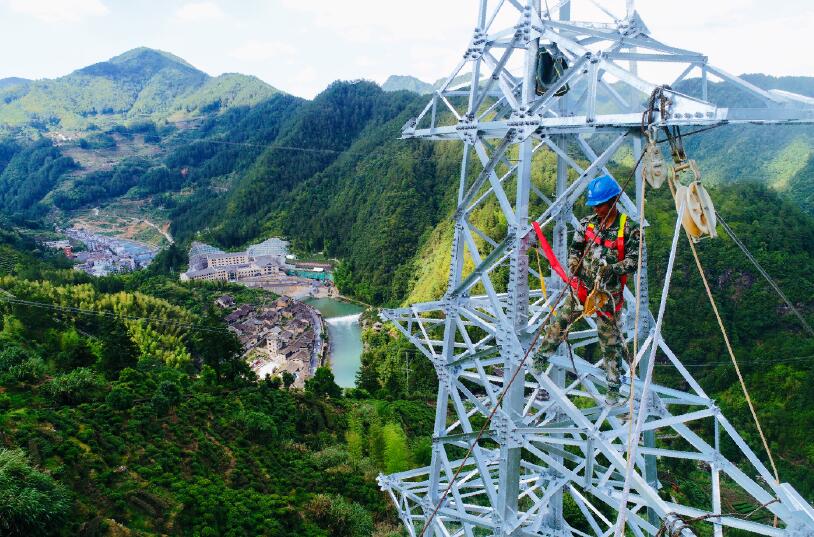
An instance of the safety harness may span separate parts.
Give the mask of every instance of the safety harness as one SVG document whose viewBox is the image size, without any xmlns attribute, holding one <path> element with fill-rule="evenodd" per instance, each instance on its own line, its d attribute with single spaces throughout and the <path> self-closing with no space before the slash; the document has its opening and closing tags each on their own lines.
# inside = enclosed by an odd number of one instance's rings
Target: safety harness
<svg viewBox="0 0 814 537">
<path fill-rule="evenodd" d="M 544 235 L 538 222 L 534 221 L 532 225 L 544 254 L 556 274 L 576 292 L 578 300 L 584 305 L 589 295 L 589 291 L 586 285 L 575 275 L 569 278 Z M 627 219 L 627 215 L 622 212 L 616 240 L 602 240 L 596 231 L 593 223 L 588 225 L 585 232 L 585 238 L 595 244 L 603 246 L 608 249 L 615 248 L 617 252 L 617 260 L 622 262 L 625 258 L 625 252 L 624 231 Z M 627 281 L 627 274 L 622 274 L 620 278 L 621 287 L 619 292 L 614 294 L 616 314 L 621 311 L 624 301 L 623 291 Z M 600 316 L 611 317 L 610 313 L 599 310 L 595 313 Z"/>
</svg>

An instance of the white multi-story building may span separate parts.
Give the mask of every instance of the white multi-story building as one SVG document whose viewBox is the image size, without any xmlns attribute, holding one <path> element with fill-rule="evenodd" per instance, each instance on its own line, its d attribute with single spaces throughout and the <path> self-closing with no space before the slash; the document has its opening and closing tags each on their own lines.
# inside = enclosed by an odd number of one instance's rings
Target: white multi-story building
<svg viewBox="0 0 814 537">
<path fill-rule="evenodd" d="M 181 275 L 181 280 L 224 281 L 239 281 L 253 278 L 266 277 L 273 279 L 277 277 L 282 278 L 286 276 L 285 271 L 291 268 L 286 261 L 288 243 L 278 238 L 271 238 L 261 243 L 251 246 L 245 252 L 226 252 L 202 243 L 194 242 L 189 252 L 190 262 L 189 270 Z"/>
</svg>

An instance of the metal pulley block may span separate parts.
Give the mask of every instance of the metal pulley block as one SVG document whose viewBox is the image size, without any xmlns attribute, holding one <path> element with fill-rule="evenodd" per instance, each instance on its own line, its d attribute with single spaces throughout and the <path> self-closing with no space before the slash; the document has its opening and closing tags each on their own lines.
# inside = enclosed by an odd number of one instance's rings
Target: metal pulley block
<svg viewBox="0 0 814 537">
<path fill-rule="evenodd" d="M 664 159 L 661 151 L 656 142 L 652 140 L 647 144 L 642 161 L 642 175 L 647 182 L 652 188 L 657 189 L 662 186 L 667 177 L 667 171 Z"/>
<path fill-rule="evenodd" d="M 676 163 L 676 164 L 671 170 L 671 180 L 677 185 L 681 183 L 680 179 L 685 175 L 689 176 L 687 182 L 687 184 L 700 181 L 701 177 L 701 173 L 696 161 L 694 160 L 683 160 Z"/>
<path fill-rule="evenodd" d="M 697 242 L 706 237 L 711 238 L 717 237 L 716 227 L 717 223 L 716 213 L 711 199 L 707 191 L 699 181 L 693 181 L 687 186 L 676 183 L 675 205 L 679 211 L 683 201 L 685 209 L 682 219 L 682 225 L 693 241 Z"/>
</svg>

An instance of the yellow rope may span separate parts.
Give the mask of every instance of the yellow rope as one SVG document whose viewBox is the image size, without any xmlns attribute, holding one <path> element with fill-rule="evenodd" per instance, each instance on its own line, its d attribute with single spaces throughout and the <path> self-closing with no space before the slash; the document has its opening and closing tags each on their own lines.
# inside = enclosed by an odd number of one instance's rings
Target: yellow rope
<svg viewBox="0 0 814 537">
<path fill-rule="evenodd" d="M 717 321 L 729 355 L 733 364 L 746 400 L 774 474 L 776 483 L 780 484 L 779 474 L 771 451 L 765 436 L 743 377 L 741 372 L 721 317 L 706 277 L 695 245 L 691 237 L 687 234 L 688 239 L 698 272 L 701 277 L 704 287 Z M 672 194 L 674 198 L 676 194 L 676 190 L 672 180 L 667 180 Z M 775 527 L 777 524 L 777 518 L 775 517 Z"/>
<path fill-rule="evenodd" d="M 779 485 L 780 481 L 779 474 L 771 451 L 765 436 L 754 406 L 738 364 L 727 333 L 706 277 L 694 243 L 688 235 L 688 239 L 698 271 L 704 284 L 705 289 L 720 329 L 729 355 L 733 364 L 750 411 L 755 423 L 764 448 L 766 452 L 774 474 L 776 483 Z M 775 526 L 778 523 L 775 517 Z"/>
<path fill-rule="evenodd" d="M 742 375 L 720 315 L 705 274 L 694 243 L 691 237 L 687 234 L 688 241 L 690 245 L 698 272 L 699 272 L 712 308 L 715 315 L 729 355 L 733 364 L 746 400 L 763 445 L 769 459 L 775 478 L 777 484 L 780 484 L 779 474 L 772 454 L 755 410 L 754 406 Z M 672 180 L 667 180 L 672 194 L 674 198 L 676 194 L 676 190 Z"/>
<path fill-rule="evenodd" d="M 541 266 L 541 259 L 539 251 L 537 248 L 534 248 L 536 255 L 538 274 L 539 275 L 541 291 L 545 302 L 548 302 L 547 290 L 542 271 Z M 552 315 L 554 315 L 555 311 L 552 304 L 549 304 L 549 308 Z"/>
<path fill-rule="evenodd" d="M 645 190 L 646 184 L 642 177 L 642 194 L 640 204 L 638 208 L 639 226 L 639 241 L 638 250 L 637 273 L 635 296 L 636 296 L 635 319 L 633 349 L 633 353 L 629 361 L 629 367 L 630 385 L 628 406 L 629 406 L 627 458 L 626 462 L 626 466 L 628 470 L 632 462 L 633 421 L 635 409 L 634 405 L 635 395 L 634 380 L 635 376 L 636 358 L 638 351 L 639 328 L 641 300 L 640 297 L 642 275 L 643 234 Z M 621 515 L 621 534 L 624 534 L 626 519 L 624 512 Z M 626 508 L 622 505 L 621 509 Z"/>
</svg>

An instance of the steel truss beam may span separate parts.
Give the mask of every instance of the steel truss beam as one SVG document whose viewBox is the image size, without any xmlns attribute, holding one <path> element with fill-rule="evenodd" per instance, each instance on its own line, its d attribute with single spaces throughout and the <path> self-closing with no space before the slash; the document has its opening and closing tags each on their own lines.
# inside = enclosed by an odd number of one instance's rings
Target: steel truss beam
<svg viewBox="0 0 814 537">
<path fill-rule="evenodd" d="M 704 55 L 655 41 L 630 5 L 627 18 L 604 23 L 570 22 L 570 1 L 554 2 L 550 12 L 541 10 L 540 0 L 480 0 L 476 29 L 463 58 L 417 118 L 404 125 L 403 138 L 460 139 L 464 146 L 447 292 L 442 299 L 382 313 L 435 367 L 439 383 L 431 465 L 378 479 L 390 496 L 409 535 L 416 537 L 439 506 L 424 535 L 473 537 L 482 535 L 607 537 L 616 531 L 621 512 L 635 537 L 654 536 L 662 525 L 678 529 L 678 516 L 705 517 L 716 537 L 728 526 L 764 535 L 814 535 L 814 510 L 786 483 L 778 483 L 663 339 L 661 329 L 681 227 L 677 217 L 658 316 L 648 311 L 646 257 L 643 264 L 638 371 L 625 371 L 623 395 L 633 390 L 641 442 L 628 442 L 634 426 L 622 418 L 626 410 L 602 405 L 607 387 L 601 363 L 588 361 L 585 351 L 597 341 L 595 322 L 589 319 L 569 333 L 571 355 L 562 346 L 543 373 L 534 373 L 523 361 L 534 335 L 556 307 L 562 285 L 552 274 L 545 277 L 549 295 L 528 288 L 540 275 L 528 265 L 532 220 L 554 227 L 554 250 L 562 257 L 576 220 L 571 209 L 592 177 L 605 172 L 617 153 L 632 144 L 634 158 L 639 158 L 642 104 L 656 86 L 637 75 L 636 62 L 668 62 L 684 67 L 679 82 L 697 70 L 703 79 L 700 97 L 670 91 L 662 125 L 707 126 L 728 123 L 814 123 L 814 100 L 789 93 L 763 90 L 709 64 Z M 656 469 L 657 459 L 691 460 L 709 475 L 709 505 L 684 505 L 665 499 Z M 765 103 L 762 109 L 724 109 L 707 100 L 708 73 L 736 85 Z M 538 48 L 556 46 L 571 66 L 557 83 L 540 96 L 535 94 L 534 63 Z M 774 528 L 771 519 L 746 520 L 721 514 L 723 486 L 764 507 L 780 524 Z M 532 174 L 532 162 L 545 152 L 557 159 L 556 184 L 542 182 Z M 635 295 L 627 288 L 622 326 L 629 342 L 636 331 Z M 637 222 L 643 187 L 636 175 L 637 200 L 623 196 L 622 207 Z M 670 387 L 653 376 L 656 364 L 660 374 L 668 368 L 680 382 Z M 481 211 L 498 211 L 503 221 L 490 227 L 477 217 Z M 481 422 L 496 409 L 485 435 L 475 442 Z M 723 444 L 740 452 L 737 464 L 721 453 Z M 517 21 L 511 28 L 493 27 L 507 13 Z M 565 497 L 577 511 L 564 515 Z M 572 88 L 564 97 L 556 95 L 566 83 Z M 518 368 L 517 381 L 508 386 Z"/>
</svg>

